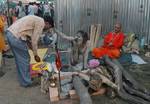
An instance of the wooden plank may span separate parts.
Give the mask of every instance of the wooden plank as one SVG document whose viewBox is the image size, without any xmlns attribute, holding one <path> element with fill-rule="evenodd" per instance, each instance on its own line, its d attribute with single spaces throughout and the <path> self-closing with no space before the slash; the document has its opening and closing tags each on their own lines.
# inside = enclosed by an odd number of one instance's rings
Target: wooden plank
<svg viewBox="0 0 150 104">
<path fill-rule="evenodd" d="M 90 45 L 91 51 L 93 49 L 94 41 L 95 34 L 96 30 L 96 26 L 95 25 L 91 25 L 90 36 Z"/>
<path fill-rule="evenodd" d="M 96 47 L 97 47 L 98 39 L 99 41 L 99 36 L 101 33 L 101 26 L 102 28 L 101 24 L 96 24 L 98 25 L 91 25 L 90 36 L 90 48 L 91 50 Z"/>
<path fill-rule="evenodd" d="M 97 47 L 98 42 L 101 32 L 101 26 L 102 28 L 101 24 L 98 24 L 97 26 L 97 30 L 95 35 L 94 46 L 92 47 Z"/>
<path fill-rule="evenodd" d="M 92 36 L 93 32 L 92 34 L 93 25 L 91 25 L 90 28 L 90 38 L 89 36 L 90 40 L 90 49 L 92 46 Z"/>
<path fill-rule="evenodd" d="M 95 39 L 96 35 L 97 27 L 98 26 L 94 25 L 93 36 L 92 49 L 95 48 L 94 43 L 95 43 Z"/>
</svg>

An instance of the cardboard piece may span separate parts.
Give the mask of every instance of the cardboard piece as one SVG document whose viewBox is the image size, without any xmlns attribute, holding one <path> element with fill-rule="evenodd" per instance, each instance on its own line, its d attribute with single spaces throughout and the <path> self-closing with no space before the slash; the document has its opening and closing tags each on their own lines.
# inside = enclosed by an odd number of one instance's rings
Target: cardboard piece
<svg viewBox="0 0 150 104">
<path fill-rule="evenodd" d="M 49 87 L 49 93 L 50 101 L 53 102 L 59 101 L 58 93 L 59 95 L 58 91 L 58 88 L 56 86 L 55 88 Z"/>
<path fill-rule="evenodd" d="M 39 50 L 37 51 L 39 56 L 41 59 L 42 60 L 46 53 L 48 49 L 49 48 L 45 48 L 41 49 L 37 49 Z M 34 61 L 34 56 L 32 50 L 29 50 L 30 58 L 30 64 L 36 63 L 35 59 Z"/>
</svg>

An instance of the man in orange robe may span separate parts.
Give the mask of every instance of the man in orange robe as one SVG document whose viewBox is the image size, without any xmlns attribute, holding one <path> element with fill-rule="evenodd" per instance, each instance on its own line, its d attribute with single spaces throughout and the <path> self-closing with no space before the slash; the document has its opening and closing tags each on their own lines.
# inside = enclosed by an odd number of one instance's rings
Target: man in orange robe
<svg viewBox="0 0 150 104">
<path fill-rule="evenodd" d="M 117 23 L 115 26 L 114 31 L 107 34 L 104 39 L 104 43 L 102 47 L 98 48 L 94 48 L 92 51 L 92 55 L 97 58 L 101 58 L 102 56 L 107 55 L 111 58 L 118 58 L 120 55 L 120 50 L 123 45 L 125 36 L 124 35 L 122 31 L 121 30 L 121 24 Z"/>
</svg>

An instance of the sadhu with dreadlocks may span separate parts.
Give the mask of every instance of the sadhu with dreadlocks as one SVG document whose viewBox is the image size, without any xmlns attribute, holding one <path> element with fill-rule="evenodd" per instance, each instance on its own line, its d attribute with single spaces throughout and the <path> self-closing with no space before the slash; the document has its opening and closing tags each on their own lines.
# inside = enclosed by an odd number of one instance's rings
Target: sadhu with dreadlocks
<svg viewBox="0 0 150 104">
<path fill-rule="evenodd" d="M 63 38 L 67 39 L 67 40 L 71 41 L 72 45 L 71 50 L 71 64 L 74 65 L 79 64 L 77 63 L 82 62 L 84 63 L 84 67 L 86 67 L 87 63 L 89 48 L 87 48 L 91 45 L 89 45 L 89 41 L 88 34 L 85 32 L 81 30 L 80 30 L 76 33 L 74 37 L 72 36 L 68 36 L 61 32 L 57 30 L 55 30 L 57 34 L 58 34 Z"/>
</svg>

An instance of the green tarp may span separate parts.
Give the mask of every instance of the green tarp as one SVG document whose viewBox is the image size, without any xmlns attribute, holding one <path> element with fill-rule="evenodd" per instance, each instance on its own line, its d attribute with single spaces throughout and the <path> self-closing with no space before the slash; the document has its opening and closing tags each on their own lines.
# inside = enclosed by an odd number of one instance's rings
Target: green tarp
<svg viewBox="0 0 150 104">
<path fill-rule="evenodd" d="M 9 2 L 9 8 L 15 8 L 17 4 L 13 2 Z"/>
</svg>

